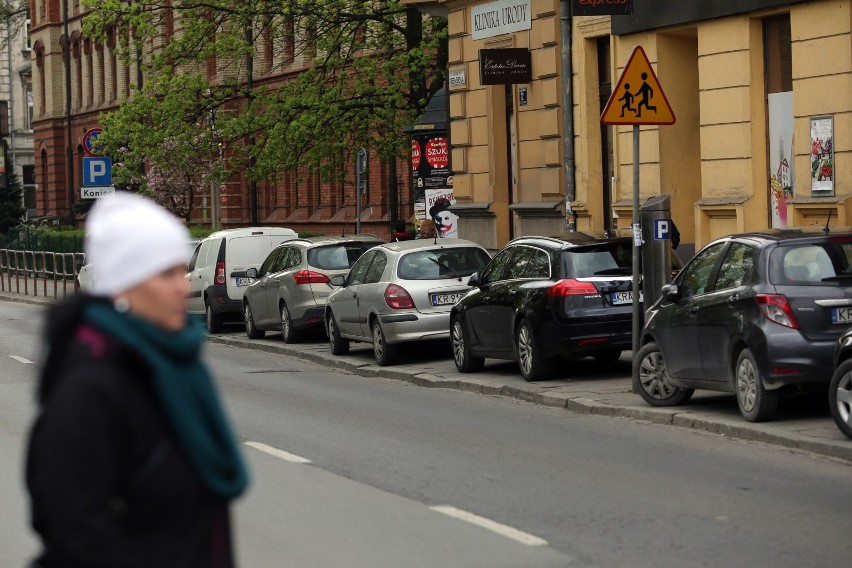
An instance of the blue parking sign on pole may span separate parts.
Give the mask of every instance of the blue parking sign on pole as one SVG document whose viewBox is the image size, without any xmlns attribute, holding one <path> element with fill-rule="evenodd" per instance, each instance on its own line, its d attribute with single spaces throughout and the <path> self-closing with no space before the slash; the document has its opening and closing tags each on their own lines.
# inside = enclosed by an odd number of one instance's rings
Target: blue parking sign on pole
<svg viewBox="0 0 852 568">
<path fill-rule="evenodd" d="M 112 185 L 112 179 L 111 170 L 112 162 L 111 157 L 83 157 L 82 171 L 83 173 L 83 186 L 108 186 Z"/>
<path fill-rule="evenodd" d="M 669 240 L 671 237 L 671 223 L 670 219 L 654 219 L 654 240 Z"/>
</svg>

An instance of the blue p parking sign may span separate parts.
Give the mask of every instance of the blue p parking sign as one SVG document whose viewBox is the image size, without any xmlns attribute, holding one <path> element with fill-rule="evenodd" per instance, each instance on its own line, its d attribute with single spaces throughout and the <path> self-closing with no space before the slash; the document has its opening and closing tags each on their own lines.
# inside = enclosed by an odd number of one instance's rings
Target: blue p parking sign
<svg viewBox="0 0 852 568">
<path fill-rule="evenodd" d="M 667 240 L 671 239 L 671 223 L 670 219 L 654 219 L 654 240 Z"/>
<path fill-rule="evenodd" d="M 83 172 L 83 185 L 88 187 L 95 186 L 110 186 L 112 183 L 112 177 L 111 173 L 112 159 L 109 157 L 84 157 L 82 170 Z"/>
</svg>

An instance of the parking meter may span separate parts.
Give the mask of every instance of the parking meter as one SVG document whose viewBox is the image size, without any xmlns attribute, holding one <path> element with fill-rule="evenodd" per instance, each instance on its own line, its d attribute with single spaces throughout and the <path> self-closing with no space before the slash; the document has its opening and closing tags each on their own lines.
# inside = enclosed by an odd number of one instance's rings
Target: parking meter
<svg viewBox="0 0 852 568">
<path fill-rule="evenodd" d="M 662 286 L 671 282 L 672 259 L 671 239 L 673 231 L 673 224 L 671 219 L 670 198 L 669 193 L 647 199 L 640 209 L 640 221 L 643 241 L 642 250 L 642 266 L 644 307 L 646 311 L 660 296 Z"/>
</svg>

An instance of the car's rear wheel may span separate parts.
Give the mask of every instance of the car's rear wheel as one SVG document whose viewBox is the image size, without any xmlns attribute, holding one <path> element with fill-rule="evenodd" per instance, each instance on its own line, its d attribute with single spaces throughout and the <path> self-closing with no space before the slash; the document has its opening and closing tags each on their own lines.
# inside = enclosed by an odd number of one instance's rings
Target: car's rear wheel
<svg viewBox="0 0 852 568">
<path fill-rule="evenodd" d="M 205 310 L 206 308 L 205 317 L 206 325 L 208 333 L 213 334 L 221 332 L 222 328 L 222 319 L 221 315 L 215 313 L 209 303 L 205 303 Z"/>
<path fill-rule="evenodd" d="M 377 317 L 372 324 L 372 332 L 374 355 L 376 360 L 379 365 L 384 366 L 392 365 L 396 361 L 397 355 L 397 346 L 388 344 L 382 328 Z"/>
<path fill-rule="evenodd" d="M 282 334 L 282 338 L 285 343 L 293 343 L 297 342 L 301 339 L 301 335 L 300 331 L 294 328 L 292 324 L 292 320 L 288 309 L 286 303 L 282 302 L 280 306 L 280 315 Z"/>
<path fill-rule="evenodd" d="M 344 355 L 349 352 L 350 344 L 349 340 L 341 337 L 340 332 L 333 314 L 330 310 L 327 316 L 327 329 L 330 349 L 333 355 Z"/>
<path fill-rule="evenodd" d="M 451 330 L 451 337 L 454 360 L 456 366 L 459 372 L 466 373 L 480 371 L 484 365 L 484 358 L 471 355 L 469 343 L 467 339 L 462 319 L 460 315 L 456 315 L 453 320 Z"/>
<path fill-rule="evenodd" d="M 776 390 L 772 391 L 765 389 L 754 357 L 750 349 L 746 348 L 740 354 L 737 360 L 734 376 L 737 400 L 741 414 L 747 420 L 751 422 L 758 422 L 770 420 L 776 415 L 781 394 Z"/>
<path fill-rule="evenodd" d="M 516 349 L 520 370 L 525 380 L 532 381 L 543 379 L 553 375 L 553 368 L 552 359 L 544 358 L 539 349 L 531 326 L 527 320 L 522 320 L 517 329 L 516 334 Z"/>
<path fill-rule="evenodd" d="M 852 359 L 845 361 L 838 366 L 833 375 L 829 389 L 829 402 L 832 416 L 836 424 L 842 433 L 852 439 Z"/>
<path fill-rule="evenodd" d="M 640 397 L 649 405 L 657 407 L 681 405 L 688 401 L 694 393 L 694 389 L 681 388 L 672 384 L 665 360 L 663 355 L 655 342 L 649 342 L 640 348 L 633 360 L 633 379 Z"/>
<path fill-rule="evenodd" d="M 265 331 L 258 329 L 253 319 L 253 314 L 249 303 L 247 300 L 244 304 L 244 312 L 243 310 L 245 328 L 248 338 L 253 339 L 262 339 L 265 335 Z"/>
</svg>

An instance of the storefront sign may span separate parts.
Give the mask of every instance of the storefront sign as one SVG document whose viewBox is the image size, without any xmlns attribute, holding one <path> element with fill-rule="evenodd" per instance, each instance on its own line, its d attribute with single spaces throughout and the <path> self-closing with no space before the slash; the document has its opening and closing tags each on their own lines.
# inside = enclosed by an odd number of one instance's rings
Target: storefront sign
<svg viewBox="0 0 852 568">
<path fill-rule="evenodd" d="M 479 49 L 480 83 L 484 85 L 505 84 L 525 84 L 531 82 L 532 77 L 531 68 L 531 55 L 529 50 L 525 48 L 504 48 L 500 49 Z"/>
<path fill-rule="evenodd" d="M 633 0 L 573 0 L 572 4 L 572 15 L 577 16 L 619 15 L 628 15 L 633 13 Z"/>
<path fill-rule="evenodd" d="M 471 8 L 471 21 L 472 39 L 478 40 L 502 34 L 531 29 L 531 0 L 498 0 L 489 3 Z"/>
<path fill-rule="evenodd" d="M 810 118 L 810 131 L 811 153 L 810 151 L 812 195 L 817 196 L 834 196 L 834 162 L 833 129 L 833 116 L 821 116 Z"/>
</svg>

